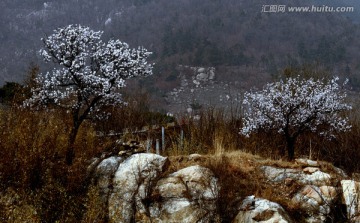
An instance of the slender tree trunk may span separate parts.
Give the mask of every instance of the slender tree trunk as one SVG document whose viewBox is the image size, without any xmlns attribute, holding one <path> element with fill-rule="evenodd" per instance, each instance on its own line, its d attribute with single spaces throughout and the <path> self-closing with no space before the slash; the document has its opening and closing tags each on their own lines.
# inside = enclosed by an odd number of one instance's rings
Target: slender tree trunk
<svg viewBox="0 0 360 223">
<path fill-rule="evenodd" d="M 102 96 L 95 97 L 91 102 L 86 108 L 87 109 L 81 109 L 83 104 L 83 99 L 80 93 L 78 96 L 78 100 L 77 107 L 72 112 L 73 123 L 73 127 L 70 134 L 66 154 L 66 161 L 67 165 L 72 165 L 73 161 L 75 157 L 75 150 L 74 146 L 78 132 L 80 126 L 87 116 L 92 108 L 94 107 L 99 100 L 101 100 Z"/>
<path fill-rule="evenodd" d="M 288 160 L 290 161 L 294 160 L 294 153 L 296 138 L 292 137 L 288 137 L 286 138 L 287 144 L 288 156 Z"/>
<path fill-rule="evenodd" d="M 73 161 L 75 157 L 75 149 L 74 145 L 76 140 L 76 138 L 81 122 L 77 120 L 74 120 L 73 126 L 69 136 L 68 144 L 66 154 L 66 164 L 68 165 L 72 165 Z"/>
</svg>

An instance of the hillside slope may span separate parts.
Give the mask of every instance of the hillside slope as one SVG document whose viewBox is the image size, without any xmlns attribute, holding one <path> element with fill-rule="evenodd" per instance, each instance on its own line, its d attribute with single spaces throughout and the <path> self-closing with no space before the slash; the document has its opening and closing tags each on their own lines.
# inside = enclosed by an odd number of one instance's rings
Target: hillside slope
<svg viewBox="0 0 360 223">
<path fill-rule="evenodd" d="M 310 0 L 305 2 L 296 0 L 281 2 L 234 0 L 194 0 L 181 0 L 177 1 L 157 0 L 118 1 L 112 0 L 71 0 L 67 2 L 30 0 L 25 2 L 18 0 L 5 0 L 0 3 L 0 41 L 0 86 L 6 81 L 20 81 L 24 78 L 27 68 L 31 62 L 41 65 L 43 71 L 49 68 L 41 62 L 37 53 L 41 45 L 40 37 L 51 34 L 53 29 L 73 23 L 87 25 L 96 30 L 104 30 L 105 38 L 119 38 L 134 47 L 142 45 L 154 52 L 153 59 L 156 64 L 154 77 L 139 83 L 159 97 L 180 86 L 178 65 L 188 65 L 194 67 L 216 67 L 218 79 L 226 83 L 235 73 L 240 80 L 245 79 L 241 87 L 247 89 L 254 85 L 265 82 L 277 75 L 287 66 L 296 66 L 309 63 L 317 63 L 337 75 L 345 75 L 350 77 L 353 86 L 359 85 L 360 54 L 358 50 L 360 33 L 357 23 L 358 17 L 356 10 L 356 2 L 344 1 L 328 3 L 342 6 L 353 5 L 356 11 L 352 13 L 261 13 L 262 6 L 272 4 L 286 4 L 286 6 L 299 6 L 324 5 L 323 2 Z M 248 81 L 249 75 L 253 79 Z"/>
</svg>

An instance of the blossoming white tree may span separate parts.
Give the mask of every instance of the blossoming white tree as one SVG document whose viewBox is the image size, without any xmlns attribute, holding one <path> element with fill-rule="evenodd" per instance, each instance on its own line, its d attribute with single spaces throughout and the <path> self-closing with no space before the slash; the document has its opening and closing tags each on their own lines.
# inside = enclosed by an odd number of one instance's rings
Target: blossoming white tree
<svg viewBox="0 0 360 223">
<path fill-rule="evenodd" d="M 96 32 L 87 27 L 79 25 L 69 25 L 69 26 L 55 30 L 53 34 L 43 39 L 44 47 L 40 52 L 45 61 L 52 61 L 58 65 L 54 70 L 36 78 L 37 87 L 32 90 L 33 96 L 25 102 L 28 105 L 46 106 L 53 105 L 64 108 L 72 114 L 73 126 L 69 138 L 69 143 L 66 155 L 66 163 L 71 164 L 74 157 L 74 143 L 80 126 L 85 119 L 98 115 L 103 106 L 116 105 L 123 103 L 119 89 L 124 87 L 126 79 L 138 76 L 146 76 L 152 74 L 152 65 L 147 63 L 147 59 L 150 54 L 147 50 L 141 47 L 137 49 L 130 49 L 128 45 L 118 40 L 111 40 L 106 43 L 101 41 L 102 31 Z"/>
<path fill-rule="evenodd" d="M 317 132 L 331 137 L 334 131 L 346 131 L 351 128 L 347 119 L 339 115 L 340 112 L 352 109 L 344 100 L 347 94 L 341 88 L 337 82 L 338 78 L 336 77 L 328 81 L 323 80 L 303 79 L 299 77 L 295 77 L 266 85 L 263 90 L 256 92 L 245 92 L 243 103 L 246 108 L 243 120 L 243 126 L 240 133 L 247 136 L 259 129 L 270 130 L 276 130 L 283 135 L 286 141 L 289 161 L 294 158 L 294 149 L 297 137 L 306 131 Z"/>
</svg>

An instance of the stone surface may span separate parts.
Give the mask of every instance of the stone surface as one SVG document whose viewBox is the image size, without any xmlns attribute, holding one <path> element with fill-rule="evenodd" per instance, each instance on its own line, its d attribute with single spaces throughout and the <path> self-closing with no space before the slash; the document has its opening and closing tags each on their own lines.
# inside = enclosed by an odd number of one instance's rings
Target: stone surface
<svg viewBox="0 0 360 223">
<path fill-rule="evenodd" d="M 155 191 L 162 198 L 153 203 L 150 209 L 152 219 L 156 222 L 182 222 L 186 223 L 197 222 L 209 222 L 217 218 L 216 209 L 216 203 L 219 191 L 217 180 L 212 172 L 206 168 L 198 166 L 191 166 L 180 170 L 158 181 Z"/>
<path fill-rule="evenodd" d="M 359 194 L 360 190 L 360 182 L 359 182 L 352 180 L 342 180 L 341 183 L 343 195 L 343 199 L 346 206 L 347 214 L 348 219 L 351 219 L 351 222 L 356 222 L 356 223 L 360 222 L 360 218 L 359 214 L 360 208 L 360 198 Z"/>
<path fill-rule="evenodd" d="M 306 222 L 319 223 L 326 222 L 326 218 L 330 213 L 332 202 L 334 200 L 337 198 L 336 188 L 331 186 L 323 186 L 319 187 L 312 185 L 307 185 L 294 196 L 292 200 L 295 205 L 297 205 L 307 213 L 310 217 L 306 219 L 305 218 Z"/>
<path fill-rule="evenodd" d="M 334 170 L 340 177 L 345 178 L 349 178 L 349 176 L 347 175 L 345 171 L 337 167 L 334 167 Z"/>
<path fill-rule="evenodd" d="M 216 206 L 219 193 L 219 188 L 217 180 L 214 175 L 209 169 L 199 166 L 193 166 L 182 169 L 161 179 L 160 176 L 168 162 L 167 158 L 158 155 L 141 153 L 132 155 L 126 159 L 122 157 L 110 157 L 99 163 L 94 172 L 94 182 L 101 199 L 100 204 L 94 207 L 108 209 L 107 215 L 110 222 L 209 222 L 218 218 L 216 210 Z"/>
<path fill-rule="evenodd" d="M 321 186 L 320 189 L 321 194 L 328 199 L 334 199 L 338 194 L 338 193 L 335 187 L 331 186 Z"/>
<path fill-rule="evenodd" d="M 135 220 L 135 216 L 148 216 L 148 205 L 145 201 L 150 194 L 154 183 L 168 163 L 168 158 L 153 154 L 141 153 L 139 154 L 135 154 L 130 157 L 120 164 L 114 175 L 113 184 L 113 191 L 109 198 L 109 222 L 131 222 Z"/>
<path fill-rule="evenodd" d="M 104 215 L 106 215 L 109 222 L 212 222 L 221 222 L 217 207 L 219 195 L 220 186 L 216 177 L 209 169 L 196 165 L 185 168 L 173 173 L 163 176 L 164 170 L 169 162 L 167 158 L 153 154 L 139 153 L 141 154 L 131 154 L 129 158 L 116 156 L 110 157 L 105 159 L 101 158 L 96 161 L 97 165 L 93 170 L 93 181 L 101 200 L 97 208 L 104 209 Z M 327 173 L 322 172 L 320 167 L 312 167 L 308 166 L 302 169 L 278 168 L 270 166 L 262 166 L 261 169 L 270 184 L 276 187 L 284 188 L 284 196 L 290 195 L 291 207 L 299 208 L 300 213 L 304 213 L 303 222 L 316 223 L 326 222 L 328 216 L 335 216 L 330 211 L 335 209 L 330 205 L 339 203 L 339 188 L 335 188 L 337 180 L 342 179 L 339 174 L 332 171 L 334 179 Z M 233 210 L 238 211 L 233 222 L 264 222 L 291 222 L 291 219 L 280 205 L 270 201 L 249 196 L 242 203 L 240 209 L 235 205 Z M 342 181 L 344 201 L 348 207 L 348 215 L 355 222 L 359 222 L 354 216 L 359 210 L 359 195 L 360 183 L 353 181 Z M 184 159 L 195 161 L 208 158 L 198 154 L 192 154 Z M 240 201 L 242 197 L 234 197 L 234 200 Z"/>
<path fill-rule="evenodd" d="M 308 159 L 298 158 L 300 159 L 295 159 L 295 162 L 301 165 L 303 165 L 313 167 L 318 167 L 320 166 L 319 162 Z"/>
<path fill-rule="evenodd" d="M 198 161 L 202 159 L 204 157 L 202 155 L 198 154 L 190 154 L 188 158 L 189 161 Z"/>
<path fill-rule="evenodd" d="M 277 168 L 269 166 L 264 166 L 260 168 L 264 171 L 265 177 L 270 181 L 279 183 L 284 182 L 286 181 L 284 180 L 289 178 L 302 184 L 321 185 L 327 185 L 331 183 L 331 176 L 327 173 L 325 173 L 319 170 L 311 174 L 307 174 L 302 171 L 303 170 L 291 169 L 287 169 Z"/>
<path fill-rule="evenodd" d="M 273 222 L 282 223 L 288 223 L 292 222 L 289 217 L 286 213 L 284 209 L 278 204 L 264 199 L 256 198 L 253 196 L 247 196 L 241 204 L 240 211 L 237 215 L 233 221 L 233 223 L 255 223 L 259 222 L 266 223 L 275 223 Z"/>
<path fill-rule="evenodd" d="M 112 185 L 113 176 L 120 164 L 124 159 L 120 157 L 115 156 L 102 160 L 96 168 L 94 174 L 94 179 L 96 182 L 97 186 L 99 190 L 99 195 L 100 195 L 102 199 L 107 199 L 107 196 L 110 191 L 109 187 Z"/>
<path fill-rule="evenodd" d="M 308 174 L 312 174 L 320 170 L 318 167 L 307 167 L 303 169 L 303 172 Z"/>
</svg>

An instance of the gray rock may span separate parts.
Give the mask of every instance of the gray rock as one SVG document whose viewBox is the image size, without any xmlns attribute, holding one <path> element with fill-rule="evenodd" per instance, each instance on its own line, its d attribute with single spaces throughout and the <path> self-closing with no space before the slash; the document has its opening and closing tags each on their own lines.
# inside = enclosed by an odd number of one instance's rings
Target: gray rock
<svg viewBox="0 0 360 223">
<path fill-rule="evenodd" d="M 203 156 L 199 154 L 191 154 L 188 156 L 188 160 L 191 161 L 199 161 L 199 160 L 203 159 Z"/>
<path fill-rule="evenodd" d="M 150 209 L 151 217 L 157 222 L 205 222 L 209 222 L 217 218 L 216 207 L 216 203 L 218 196 L 218 187 L 217 180 L 212 172 L 206 168 L 198 166 L 191 166 L 178 171 L 159 181 L 155 189 L 162 199 L 159 201 L 153 203 Z"/>
<path fill-rule="evenodd" d="M 326 218 L 330 213 L 332 203 L 337 197 L 336 188 L 331 186 L 323 186 L 319 187 L 312 185 L 307 185 L 293 197 L 292 201 L 312 217 L 305 219 L 308 223 L 321 223 L 326 222 Z"/>
<path fill-rule="evenodd" d="M 352 180 L 342 180 L 341 183 L 343 195 L 343 199 L 346 206 L 348 220 L 349 219 L 353 222 L 359 223 L 360 222 L 360 218 L 359 214 L 360 210 L 360 198 L 359 194 L 360 190 L 360 182 L 359 182 Z"/>
<path fill-rule="evenodd" d="M 112 184 L 113 177 L 115 172 L 118 168 L 120 164 L 124 159 L 120 157 L 113 156 L 103 160 L 100 163 L 95 169 L 94 175 L 94 179 L 96 182 L 97 187 L 99 191 L 99 194 L 103 200 L 107 200 L 108 198 L 109 192 L 111 192 L 110 188 Z"/>
<path fill-rule="evenodd" d="M 295 162 L 302 165 L 313 167 L 318 167 L 320 166 L 319 162 L 308 159 L 298 158 L 300 159 L 295 159 Z"/>
<path fill-rule="evenodd" d="M 341 169 L 337 167 L 334 167 L 334 171 L 343 178 L 348 178 L 349 177 L 344 170 Z"/>
<path fill-rule="evenodd" d="M 144 153 L 135 154 L 130 157 L 120 164 L 114 175 L 113 184 L 114 189 L 109 198 L 109 222 L 130 222 L 134 221 L 136 217 L 143 218 L 143 219 L 150 215 L 148 208 L 148 204 L 144 202 L 149 196 L 154 183 L 168 163 L 168 159 L 159 155 Z"/>
<path fill-rule="evenodd" d="M 196 79 L 200 81 L 207 81 L 208 79 L 209 78 L 207 73 L 200 73 L 196 75 Z"/>
<path fill-rule="evenodd" d="M 309 174 L 305 173 L 301 170 L 293 169 L 287 169 L 277 168 L 269 166 L 264 166 L 260 168 L 264 171 L 265 176 L 269 181 L 278 183 L 285 182 L 285 179 L 292 179 L 297 182 L 306 185 L 304 184 L 319 185 L 327 185 L 331 183 L 331 177 L 330 175 L 319 170 L 316 171 Z"/>
<path fill-rule="evenodd" d="M 205 72 L 205 68 L 201 67 L 200 66 L 197 70 L 198 73 L 202 73 Z"/>
<path fill-rule="evenodd" d="M 290 218 L 286 213 L 284 209 L 278 204 L 267 200 L 259 198 L 255 198 L 255 196 L 247 196 L 241 204 L 240 211 L 232 222 L 233 223 L 255 223 L 259 222 L 266 223 L 271 223 L 275 222 L 280 223 L 288 223 L 292 222 Z"/>
</svg>

